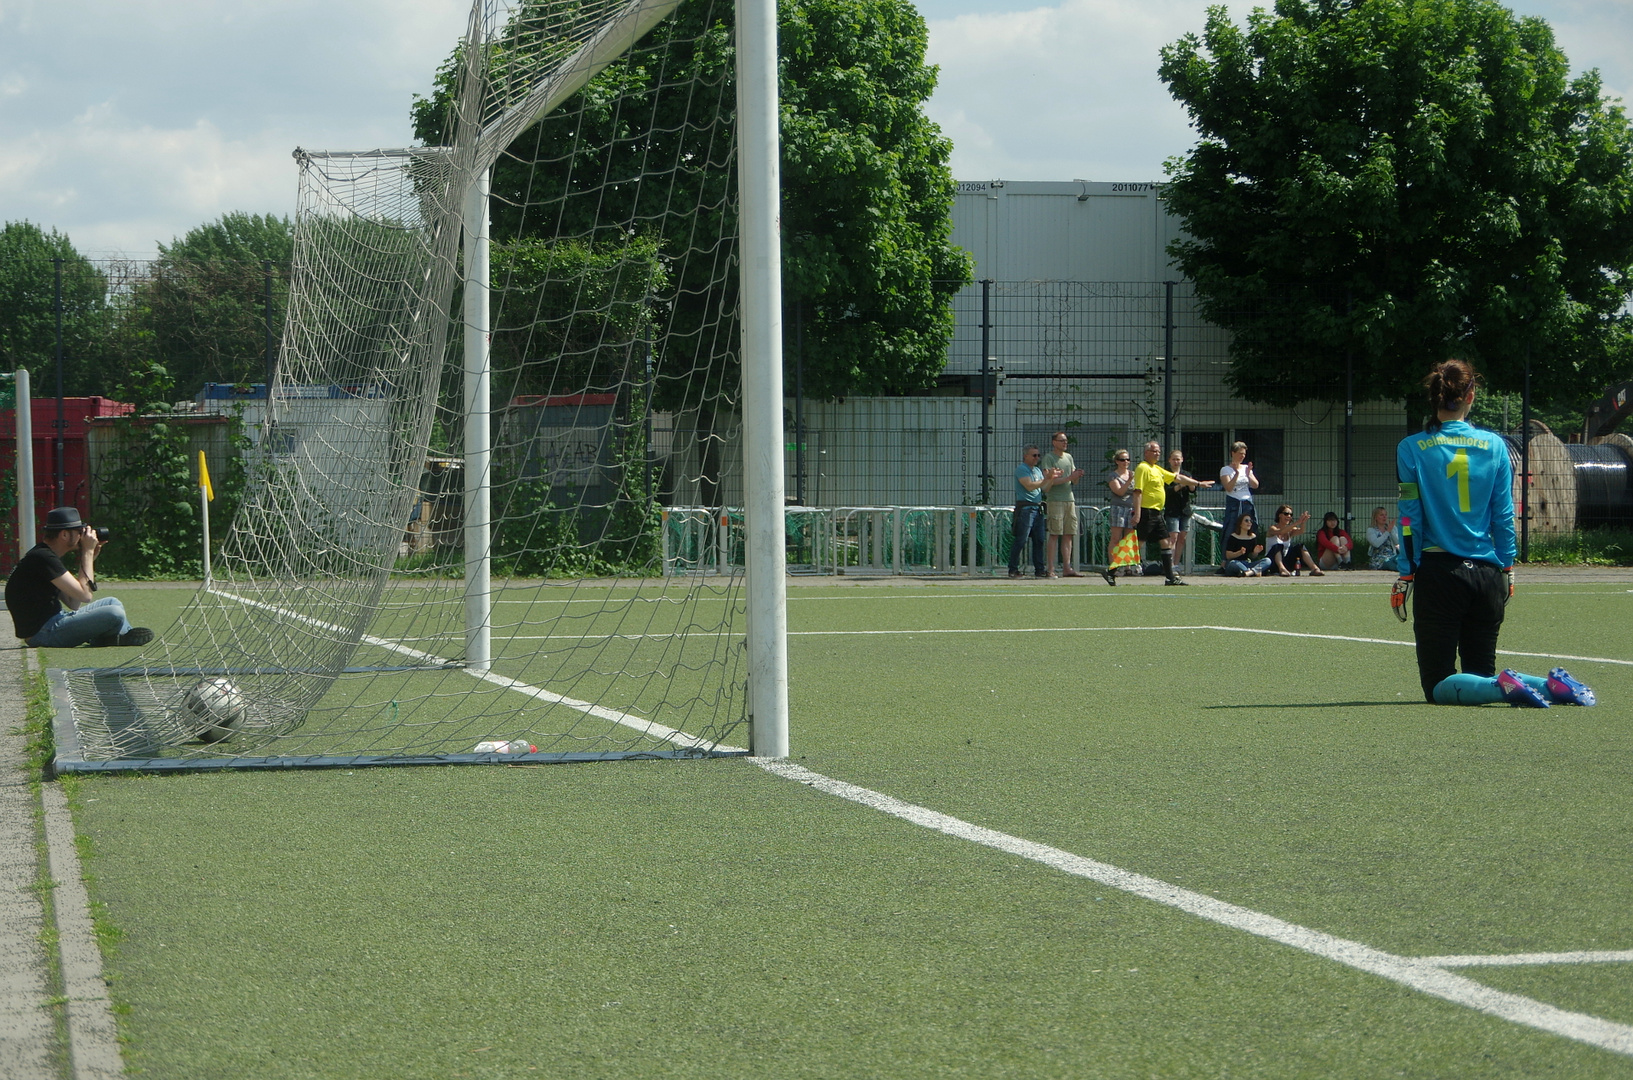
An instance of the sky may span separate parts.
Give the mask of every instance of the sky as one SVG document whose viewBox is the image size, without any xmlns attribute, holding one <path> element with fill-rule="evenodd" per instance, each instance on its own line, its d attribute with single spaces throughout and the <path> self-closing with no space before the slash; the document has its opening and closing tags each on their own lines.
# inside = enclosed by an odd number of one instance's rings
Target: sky
<svg viewBox="0 0 1633 1080">
<path fill-rule="evenodd" d="M 193 227 L 232 211 L 291 214 L 295 199 L 294 148 L 352 150 L 411 145 L 409 110 L 414 93 L 428 93 L 433 74 L 463 30 L 468 5 L 449 0 L 0 0 L 0 221 L 26 220 L 66 233 L 83 255 L 146 258 Z M 957 180 L 1161 180 L 1163 160 L 1186 152 L 1193 140 L 1183 112 L 1155 75 L 1160 47 L 1204 26 L 1207 0 L 1069 0 L 1041 7 L 1033 0 L 920 0 L 941 82 L 926 110 L 953 140 L 952 168 Z M 1633 101 L 1633 0 L 1513 0 L 1512 10 L 1549 19 L 1574 71 L 1599 67 L 1608 93 Z M 1231 3 L 1238 19 L 1254 5 Z"/>
</svg>

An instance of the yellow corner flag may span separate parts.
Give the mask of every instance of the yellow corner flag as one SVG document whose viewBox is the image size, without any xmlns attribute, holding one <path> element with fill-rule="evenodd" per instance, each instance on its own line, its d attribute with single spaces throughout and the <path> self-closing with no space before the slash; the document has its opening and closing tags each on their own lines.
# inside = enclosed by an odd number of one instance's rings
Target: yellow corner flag
<svg viewBox="0 0 1633 1080">
<path fill-rule="evenodd" d="M 1119 542 L 1113 552 L 1110 565 L 1113 569 L 1125 566 L 1139 565 L 1141 561 L 1140 544 L 1136 530 L 1130 529 Z"/>
<path fill-rule="evenodd" d="M 208 501 L 213 501 L 214 497 L 213 488 L 208 471 L 205 452 L 201 449 L 198 454 L 199 474 L 199 485 L 203 490 Z"/>
</svg>

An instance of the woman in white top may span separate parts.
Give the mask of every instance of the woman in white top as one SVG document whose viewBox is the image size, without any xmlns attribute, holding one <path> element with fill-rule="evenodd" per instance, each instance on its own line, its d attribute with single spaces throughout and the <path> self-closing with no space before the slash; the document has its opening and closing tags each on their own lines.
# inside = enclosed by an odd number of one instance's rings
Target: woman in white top
<svg viewBox="0 0 1633 1080">
<path fill-rule="evenodd" d="M 1282 577 L 1292 576 L 1302 567 L 1309 570 L 1312 576 L 1325 576 L 1301 541 L 1294 539 L 1303 533 L 1310 516 L 1307 510 L 1295 522 L 1292 508 L 1284 504 L 1277 508 L 1273 523 L 1267 527 L 1267 553 L 1277 574 Z"/>
<path fill-rule="evenodd" d="M 1385 508 L 1381 506 L 1374 508 L 1371 524 L 1365 532 L 1369 547 L 1368 563 L 1370 568 L 1376 570 L 1391 570 L 1396 568 L 1399 551 L 1399 544 Z"/>
<path fill-rule="evenodd" d="M 1232 444 L 1230 462 L 1220 470 L 1219 481 L 1225 495 L 1225 506 L 1222 525 L 1222 534 L 1228 536 L 1234 531 L 1235 520 L 1243 513 L 1251 513 L 1253 509 L 1253 491 L 1259 488 L 1259 481 L 1253 471 L 1252 463 L 1247 461 L 1247 444 L 1238 440 Z"/>
</svg>

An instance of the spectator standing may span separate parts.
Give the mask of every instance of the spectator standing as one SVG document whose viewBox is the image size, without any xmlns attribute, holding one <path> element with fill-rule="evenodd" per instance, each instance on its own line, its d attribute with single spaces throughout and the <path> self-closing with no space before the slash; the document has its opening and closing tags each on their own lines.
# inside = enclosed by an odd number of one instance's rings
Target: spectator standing
<svg viewBox="0 0 1633 1080">
<path fill-rule="evenodd" d="M 1133 525 L 1143 545 L 1155 541 L 1160 545 L 1165 585 L 1185 585 L 1173 569 L 1172 541 L 1168 533 L 1166 510 L 1166 485 L 1179 481 L 1191 487 L 1212 486 L 1212 482 L 1201 483 L 1191 478 L 1176 474 L 1158 464 L 1161 453 L 1159 442 L 1151 441 L 1145 445 L 1143 460 L 1134 470 L 1134 494 Z M 1116 584 L 1109 571 L 1103 575 L 1109 584 Z"/>
<path fill-rule="evenodd" d="M 1046 473 L 1053 471 L 1056 478 L 1045 481 L 1044 496 L 1047 523 L 1046 556 L 1048 576 L 1078 577 L 1082 575 L 1074 568 L 1073 551 L 1077 529 L 1077 518 L 1072 483 L 1083 477 L 1083 470 L 1077 467 L 1068 449 L 1068 436 L 1062 431 L 1057 431 L 1051 438 L 1051 450 L 1041 456 L 1041 466 Z M 1057 547 L 1060 570 L 1056 570 Z"/>
<path fill-rule="evenodd" d="M 1054 471 L 1045 472 L 1039 465 L 1042 454 L 1036 445 L 1024 447 L 1022 463 L 1014 470 L 1015 500 L 1013 515 L 1013 539 L 1007 575 L 1013 579 L 1021 578 L 1020 563 L 1023 548 L 1029 541 L 1035 576 L 1042 579 L 1048 576 L 1045 564 L 1045 549 L 1046 529 L 1044 517 L 1043 492 L 1046 482 L 1054 477 Z"/>
<path fill-rule="evenodd" d="M 1165 485 L 1165 509 L 1169 533 L 1173 540 L 1173 559 L 1177 563 L 1182 561 L 1192 516 L 1192 506 L 1196 490 L 1200 487 L 1212 487 L 1213 481 L 1199 482 L 1183 474 L 1184 456 L 1181 450 L 1171 450 L 1168 456 L 1168 470 L 1177 476 L 1174 482 Z"/>
<path fill-rule="evenodd" d="M 1340 527 L 1339 519 L 1335 512 L 1329 512 L 1324 515 L 1322 528 L 1316 534 L 1317 552 L 1317 562 L 1322 569 L 1327 570 L 1350 565 L 1352 553 L 1352 542 L 1348 533 Z"/>
<path fill-rule="evenodd" d="M 1225 494 L 1225 506 L 1222 526 L 1223 532 L 1227 535 L 1234 531 L 1234 521 L 1239 514 L 1252 511 L 1254 499 L 1253 492 L 1259 488 L 1259 481 L 1253 471 L 1252 463 L 1246 460 L 1248 449 L 1245 442 L 1237 441 L 1231 445 L 1230 462 L 1220 470 L 1219 482 Z"/>
<path fill-rule="evenodd" d="M 1132 514 L 1134 494 L 1130 452 L 1125 449 L 1117 449 L 1114 454 L 1112 467 L 1107 471 L 1106 482 L 1110 493 L 1108 500 L 1110 527 L 1108 557 L 1132 526 Z M 1135 568 L 1125 567 L 1125 573 Z"/>
</svg>

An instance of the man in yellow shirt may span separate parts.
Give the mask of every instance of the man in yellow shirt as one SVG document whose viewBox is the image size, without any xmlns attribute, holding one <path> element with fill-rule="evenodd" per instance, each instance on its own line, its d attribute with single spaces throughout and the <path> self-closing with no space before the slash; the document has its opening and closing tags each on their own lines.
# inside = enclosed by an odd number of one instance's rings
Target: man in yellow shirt
<svg viewBox="0 0 1633 1080">
<path fill-rule="evenodd" d="M 1166 501 L 1165 485 L 1176 484 L 1197 488 L 1213 486 L 1213 481 L 1198 481 L 1184 474 L 1171 472 L 1160 465 L 1161 447 L 1155 440 L 1145 444 L 1143 459 L 1133 472 L 1134 495 L 1132 521 L 1142 546 L 1154 540 L 1160 544 L 1162 564 L 1166 585 L 1177 586 L 1187 584 L 1174 572 L 1172 545 L 1164 512 Z M 1102 574 L 1114 586 L 1115 580 L 1108 571 Z"/>
</svg>

